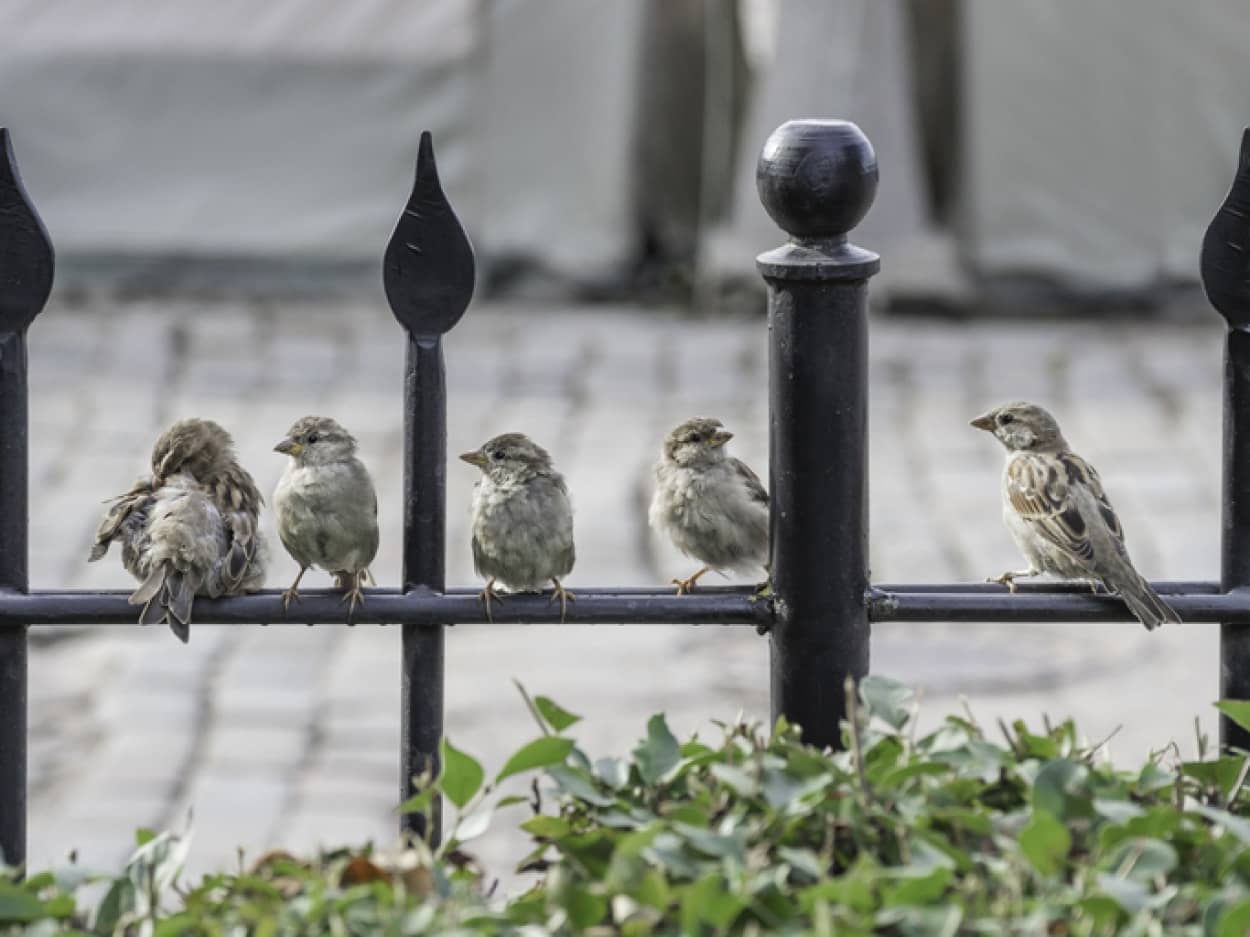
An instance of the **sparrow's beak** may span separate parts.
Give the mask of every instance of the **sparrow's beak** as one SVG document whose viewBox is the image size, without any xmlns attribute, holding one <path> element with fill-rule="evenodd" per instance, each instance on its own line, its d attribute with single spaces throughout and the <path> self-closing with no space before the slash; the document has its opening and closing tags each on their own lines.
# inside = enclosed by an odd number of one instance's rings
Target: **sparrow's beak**
<svg viewBox="0 0 1250 937">
<path fill-rule="evenodd" d="M 970 426 L 987 431 L 992 432 L 995 427 L 995 411 L 990 411 L 970 421 Z"/>
<path fill-rule="evenodd" d="M 487 457 L 479 450 L 459 454 L 461 460 L 473 465 L 484 468 L 487 464 Z"/>
<path fill-rule="evenodd" d="M 734 437 L 731 432 L 722 429 L 714 432 L 710 438 L 709 442 L 712 447 L 717 448 L 723 446 Z"/>
<path fill-rule="evenodd" d="M 301 454 L 304 448 L 302 444 L 289 437 L 282 439 L 274 448 L 274 451 L 292 456 L 297 457 Z"/>
</svg>

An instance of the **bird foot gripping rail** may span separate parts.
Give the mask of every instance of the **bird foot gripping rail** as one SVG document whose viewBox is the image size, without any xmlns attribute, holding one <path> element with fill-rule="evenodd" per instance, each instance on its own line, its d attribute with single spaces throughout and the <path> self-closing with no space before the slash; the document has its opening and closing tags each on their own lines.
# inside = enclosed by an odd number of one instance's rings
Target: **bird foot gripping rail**
<svg viewBox="0 0 1250 937">
<path fill-rule="evenodd" d="M 671 589 L 579 588 L 566 624 L 749 624 L 770 635 L 773 711 L 800 725 L 813 745 L 837 745 L 845 701 L 842 682 L 868 673 L 870 621 L 1098 622 L 1131 620 L 1120 600 L 1054 584 L 1029 585 L 1013 595 L 997 584 L 870 585 L 867 570 L 867 281 L 879 268 L 879 258 L 846 238 L 872 204 L 877 184 L 876 155 L 858 127 L 842 121 L 794 121 L 781 126 L 765 144 L 756 172 L 761 200 L 790 241 L 756 261 L 768 286 L 772 594 L 758 597 L 752 588 L 701 588 L 693 595 L 676 597 Z M 429 133 L 420 138 L 415 185 L 385 252 L 384 280 L 388 302 L 408 338 L 403 411 L 405 425 L 403 587 L 371 589 L 352 622 L 402 625 L 401 794 L 407 797 L 412 777 L 435 764 L 443 721 L 443 626 L 487 621 L 477 590 L 444 588 L 446 401 L 441 339 L 465 313 L 475 284 L 472 247 L 439 184 Z M 10 864 L 25 857 L 27 627 L 136 623 L 126 592 L 29 591 L 27 571 L 27 328 L 44 307 L 52 285 L 53 255 L 50 242 L 20 183 L 8 134 L 0 128 L 0 851 Z M 1250 135 L 1247 131 L 1235 180 L 1202 245 L 1202 280 L 1212 303 L 1228 322 L 1224 411 L 1223 567 L 1220 581 L 1154 584 L 1186 622 L 1221 622 L 1221 695 L 1250 699 L 1250 416 Z M 198 624 L 344 624 L 346 612 L 338 594 L 309 592 L 285 615 L 279 590 L 195 603 Z M 544 596 L 514 596 L 494 613 L 495 624 L 557 623 L 563 613 Z M 1250 749 L 1250 738 L 1228 722 L 1221 725 L 1223 743 Z"/>
</svg>

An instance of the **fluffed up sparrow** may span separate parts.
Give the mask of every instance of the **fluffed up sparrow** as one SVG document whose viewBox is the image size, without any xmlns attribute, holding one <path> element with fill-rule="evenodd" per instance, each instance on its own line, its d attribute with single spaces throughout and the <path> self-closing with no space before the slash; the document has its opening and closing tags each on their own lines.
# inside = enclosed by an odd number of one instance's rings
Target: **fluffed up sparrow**
<svg viewBox="0 0 1250 937">
<path fill-rule="evenodd" d="M 316 565 L 335 577 L 335 588 L 344 590 L 349 619 L 357 603 L 364 603 L 363 583 L 372 577 L 368 568 L 379 546 L 376 491 L 368 471 L 356 455 L 356 440 L 337 422 L 329 417 L 307 416 L 295 422 L 273 450 L 291 457 L 274 490 L 274 504 L 281 542 L 300 568 L 292 586 L 283 593 L 283 610 L 299 597 L 298 586 L 307 569 Z"/>
<path fill-rule="evenodd" d="M 249 473 L 237 463 L 230 435 L 216 422 L 192 418 L 177 422 L 158 438 L 151 455 L 152 475 L 138 479 L 130 490 L 116 498 L 98 527 L 89 561 L 102 559 L 114 539 L 120 542 L 123 567 L 141 583 L 129 598 L 130 603 L 143 606 L 140 623 L 167 622 L 178 639 L 188 642 L 194 596 L 217 597 L 255 591 L 263 585 L 266 551 L 256 523 L 263 500 Z"/>
<path fill-rule="evenodd" d="M 1126 550 L 1121 523 L 1104 493 L 1097 471 L 1069 448 L 1054 417 L 1042 408 L 1024 401 L 1002 405 L 971 421 L 972 426 L 992 433 L 1008 450 L 1002 481 L 1003 520 L 1029 564 L 1028 570 L 1006 572 L 994 579 L 1015 591 L 1015 579 L 1049 573 L 1060 577 L 1098 583 L 1120 596 L 1136 618 L 1150 631 L 1165 622 L 1181 622 L 1175 611 L 1163 601 L 1135 569 Z"/>
<path fill-rule="evenodd" d="M 474 488 L 471 510 L 472 551 L 475 571 L 489 580 L 481 594 L 490 621 L 492 600 L 502 599 L 494 588 L 497 581 L 512 592 L 537 592 L 549 581 L 555 586 L 551 601 L 560 600 L 562 622 L 573 595 L 560 581 L 571 572 L 575 561 L 572 510 L 563 476 L 554 469 L 549 453 L 522 433 L 506 433 L 493 438 L 476 450 L 459 455 L 462 460 L 480 468 L 483 475 Z"/>
<path fill-rule="evenodd" d="M 725 445 L 732 437 L 719 420 L 693 417 L 672 430 L 665 439 L 661 458 L 655 466 L 656 489 L 648 512 L 651 527 L 666 532 L 679 550 L 705 564 L 688 579 L 673 579 L 678 596 L 692 591 L 699 578 L 711 570 L 746 571 L 769 566 L 769 496 L 756 474 L 743 462 L 726 454 Z"/>
</svg>

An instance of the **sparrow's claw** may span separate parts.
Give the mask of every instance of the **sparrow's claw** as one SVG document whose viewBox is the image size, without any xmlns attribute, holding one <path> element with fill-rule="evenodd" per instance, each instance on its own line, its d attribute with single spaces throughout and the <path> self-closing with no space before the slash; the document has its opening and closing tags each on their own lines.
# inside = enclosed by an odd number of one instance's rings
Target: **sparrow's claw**
<svg viewBox="0 0 1250 937">
<path fill-rule="evenodd" d="M 670 582 L 678 587 L 676 593 L 679 596 L 689 594 L 693 591 L 699 578 L 710 571 L 710 567 L 705 566 L 688 578 L 684 579 L 674 578 Z"/>
<path fill-rule="evenodd" d="M 299 599 L 298 586 L 307 568 L 302 566 L 290 588 L 284 591 L 282 595 L 282 602 L 284 613 L 288 611 L 290 603 Z"/>
<path fill-rule="evenodd" d="M 502 603 L 505 597 L 494 589 L 495 579 L 491 578 L 479 595 L 479 600 L 484 603 L 486 616 L 488 622 L 493 624 L 493 618 L 491 608 L 491 604 L 492 600 Z"/>
<path fill-rule="evenodd" d="M 365 579 L 365 573 L 362 571 L 351 576 L 352 586 L 345 591 L 342 601 L 349 603 L 348 616 L 349 622 L 353 614 L 356 604 L 364 604 L 364 594 L 362 588 L 363 583 Z"/>
<path fill-rule="evenodd" d="M 1009 592 L 1016 593 L 1018 589 L 1015 579 L 1020 578 L 1031 578 L 1040 575 L 1042 571 L 1031 568 L 1023 571 L 1006 571 L 998 577 L 989 577 L 986 581 L 1007 586 Z"/>
<path fill-rule="evenodd" d="M 562 625 L 565 621 L 568 602 L 576 601 L 576 595 L 564 587 L 557 578 L 553 577 L 552 581 L 554 585 L 553 593 L 548 603 L 553 602 L 558 598 L 561 606 L 561 617 L 560 622 Z"/>
</svg>

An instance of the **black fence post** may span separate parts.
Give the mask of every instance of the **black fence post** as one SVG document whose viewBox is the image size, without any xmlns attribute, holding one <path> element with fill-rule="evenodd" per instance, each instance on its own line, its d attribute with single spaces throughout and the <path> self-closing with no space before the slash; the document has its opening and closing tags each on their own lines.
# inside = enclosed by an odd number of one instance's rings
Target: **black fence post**
<svg viewBox="0 0 1250 937">
<path fill-rule="evenodd" d="M 408 334 L 405 385 L 404 504 L 403 591 L 424 591 L 441 594 L 445 588 L 445 545 L 446 409 L 445 376 L 441 337 L 457 323 L 472 297 L 475 265 L 471 244 L 442 190 L 437 173 L 430 132 L 421 135 L 413 190 L 386 249 L 383 274 L 388 303 Z M 412 795 L 412 779 L 426 770 L 438 771 L 438 754 L 443 725 L 444 673 L 443 625 L 404 625 L 402 635 L 401 800 Z M 436 840 L 440 834 L 440 805 L 434 804 L 433 829 L 424 831 L 419 815 L 405 815 L 403 827 Z"/>
<path fill-rule="evenodd" d="M 1210 225 L 1203 240 L 1200 263 L 1201 278 L 1209 300 L 1228 323 L 1225 357 L 1223 413 L 1223 459 L 1221 587 L 1225 592 L 1250 589 L 1250 128 L 1243 135 L 1238 168 L 1230 190 Z M 1220 698 L 1250 700 L 1250 625 L 1222 622 Z M 1250 734 L 1223 716 L 1220 723 L 1221 747 L 1250 750 Z"/>
<path fill-rule="evenodd" d="M 830 120 L 798 120 L 781 125 L 766 141 L 757 167 L 757 183 L 763 205 L 791 242 L 756 259 L 767 285 L 770 335 L 770 473 L 772 508 L 772 579 L 776 620 L 771 635 L 772 712 L 802 726 L 805 741 L 818 746 L 840 746 L 839 722 L 845 715 L 844 678 L 862 678 L 869 666 L 867 531 L 867 280 L 880 269 L 878 255 L 849 243 L 847 235 L 870 208 L 877 186 L 877 161 L 869 141 L 853 123 Z"/>
<path fill-rule="evenodd" d="M 43 308 L 51 290 L 54 263 L 51 243 L 22 186 L 7 130 L 0 127 L 0 589 L 24 593 L 28 588 L 28 465 L 27 328 Z M 0 852 L 5 863 L 16 866 L 25 862 L 26 852 L 27 686 L 27 625 L 19 624 L 0 627 Z"/>
</svg>

